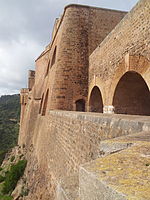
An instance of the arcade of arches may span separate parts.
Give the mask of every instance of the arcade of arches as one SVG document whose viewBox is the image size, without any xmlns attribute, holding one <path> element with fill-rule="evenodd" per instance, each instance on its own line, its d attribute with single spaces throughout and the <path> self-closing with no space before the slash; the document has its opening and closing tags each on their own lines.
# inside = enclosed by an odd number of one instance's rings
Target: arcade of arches
<svg viewBox="0 0 150 200">
<path fill-rule="evenodd" d="M 115 89 L 115 90 L 113 98 L 113 102 L 114 110 L 116 114 L 120 114 L 139 115 L 145 115 L 149 116 L 150 114 L 150 92 L 148 87 L 145 81 L 142 77 L 141 75 L 136 72 L 132 71 L 128 71 L 121 77 Z M 92 89 L 89 102 L 89 111 L 102 113 L 103 111 L 103 102 L 101 93 L 98 87 L 96 86 Z"/>
</svg>

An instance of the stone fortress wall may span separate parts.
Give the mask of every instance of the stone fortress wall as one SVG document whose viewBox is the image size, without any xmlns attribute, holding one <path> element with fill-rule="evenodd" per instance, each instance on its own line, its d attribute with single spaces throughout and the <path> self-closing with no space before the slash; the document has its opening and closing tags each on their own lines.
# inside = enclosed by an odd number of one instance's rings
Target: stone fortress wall
<svg viewBox="0 0 150 200">
<path fill-rule="evenodd" d="M 61 18 L 54 37 L 53 38 L 51 43 L 44 53 L 36 60 L 36 70 L 35 85 L 36 89 L 35 93 L 35 97 L 42 98 L 42 95 L 46 96 L 46 92 L 49 91 L 48 109 L 75 110 L 74 105 L 75 101 L 82 98 L 86 101 L 88 92 L 88 78 L 89 56 L 93 51 L 103 40 L 108 34 L 124 16 L 126 14 L 125 12 L 109 10 L 104 9 L 85 6 L 77 5 L 70 5 L 65 8 L 62 18 Z"/>
<path fill-rule="evenodd" d="M 149 176 L 143 178 L 143 173 L 148 172 L 149 168 L 145 168 L 150 161 L 147 153 L 150 148 L 149 142 L 150 122 L 150 79 L 150 11 L 150 4 L 149 0 L 142 0 L 127 14 L 124 12 L 79 5 L 70 5 L 66 7 L 61 18 L 56 20 L 53 32 L 52 41 L 46 48 L 36 61 L 36 71 L 29 71 L 29 88 L 21 90 L 21 124 L 19 138 L 19 145 L 24 146 L 27 150 L 27 154 L 28 164 L 26 173 L 30 190 L 29 195 L 26 199 L 41 199 L 45 200 L 49 199 L 64 200 L 87 200 L 104 199 L 113 200 L 130 199 L 134 197 L 137 199 L 148 199 L 148 185 L 140 190 L 139 180 L 148 180 Z M 141 171 L 134 176 L 126 176 L 125 180 L 120 178 L 125 176 L 125 171 L 120 169 L 126 168 L 126 163 L 130 162 L 131 168 L 135 166 L 134 162 L 136 160 L 136 170 L 140 166 Z M 127 180 L 134 183 L 129 190 Z M 115 164 L 118 159 L 118 170 Z"/>
<path fill-rule="evenodd" d="M 150 56 L 150 44 L 149 31 L 150 23 L 149 16 L 150 18 L 149 1 L 140 1 L 134 9 L 129 13 L 125 17 L 105 39 L 94 52 L 90 55 L 89 80 L 89 99 L 94 86 L 96 86 L 100 89 L 104 105 L 107 111 L 107 106 L 113 106 L 117 108 L 115 113 L 136 114 L 150 115 L 150 107 L 148 94 L 145 90 L 149 91 L 150 85 L 150 62 L 149 64 Z M 131 97 L 131 95 L 129 92 L 129 87 L 131 91 L 131 86 L 133 93 L 136 93 Z M 128 101 L 129 95 L 132 101 L 126 102 L 126 106 L 123 99 Z M 143 99 L 139 99 L 138 96 L 141 92 Z M 143 88 L 140 86 L 143 78 Z"/>
</svg>

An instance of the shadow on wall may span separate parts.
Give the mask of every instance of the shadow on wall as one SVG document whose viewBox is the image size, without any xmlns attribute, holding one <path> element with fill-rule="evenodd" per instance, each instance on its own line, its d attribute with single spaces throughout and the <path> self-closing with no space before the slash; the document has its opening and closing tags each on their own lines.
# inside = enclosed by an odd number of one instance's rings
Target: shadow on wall
<svg viewBox="0 0 150 200">
<path fill-rule="evenodd" d="M 49 92 L 49 88 L 46 93 L 45 100 L 44 98 L 44 103 L 42 111 L 42 116 L 46 114 L 47 105 L 48 101 Z"/>
<path fill-rule="evenodd" d="M 92 90 L 89 103 L 89 111 L 92 112 L 97 112 L 102 113 L 103 111 L 103 103 L 102 96 L 100 90 L 96 85 Z"/>
<path fill-rule="evenodd" d="M 126 72 L 119 81 L 115 90 L 113 101 L 113 105 L 115 108 L 115 113 L 120 114 L 142 115 L 150 115 L 150 94 L 149 89 L 146 83 L 142 77 L 141 75 L 136 72 L 132 71 L 128 71 L 130 72 Z"/>
<path fill-rule="evenodd" d="M 86 112 L 85 111 L 85 100 L 81 99 L 77 100 L 75 103 L 76 107 L 76 111 Z"/>
</svg>

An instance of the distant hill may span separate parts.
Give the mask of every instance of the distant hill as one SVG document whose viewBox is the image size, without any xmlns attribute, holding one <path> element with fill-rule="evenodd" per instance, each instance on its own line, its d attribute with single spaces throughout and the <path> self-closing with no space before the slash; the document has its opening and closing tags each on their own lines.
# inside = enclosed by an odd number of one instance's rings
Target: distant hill
<svg viewBox="0 0 150 200">
<path fill-rule="evenodd" d="M 8 151 L 17 144 L 18 135 L 19 129 L 20 108 L 20 102 L 19 104 L 20 98 L 19 94 L 14 94 L 16 95 L 9 95 L 1 96 L 0 99 L 0 165 L 7 151 Z"/>
</svg>

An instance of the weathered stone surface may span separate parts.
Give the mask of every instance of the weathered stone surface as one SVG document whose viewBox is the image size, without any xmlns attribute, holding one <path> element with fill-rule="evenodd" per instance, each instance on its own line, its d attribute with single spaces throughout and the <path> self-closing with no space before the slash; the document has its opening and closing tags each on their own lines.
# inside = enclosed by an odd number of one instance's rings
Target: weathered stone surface
<svg viewBox="0 0 150 200">
<path fill-rule="evenodd" d="M 124 136 L 117 138 L 112 139 L 103 141 L 100 144 L 100 151 L 105 155 L 117 152 L 127 148 L 130 147 L 136 143 L 143 141 L 146 142 L 150 142 L 150 131 L 148 132 L 141 132 L 137 134 L 137 133 L 135 134 Z"/>
<path fill-rule="evenodd" d="M 149 176 L 150 172 L 150 146 L 149 137 L 147 143 L 147 138 L 145 133 L 145 142 L 142 138 L 141 142 L 139 135 L 129 139 L 129 137 L 124 140 L 130 143 L 134 143 L 134 145 L 128 148 L 117 153 L 112 154 L 102 158 L 96 159 L 96 160 L 82 166 L 79 173 L 80 199 L 83 200 L 93 200 L 97 199 L 104 200 L 129 200 L 134 199 L 139 200 L 143 199 L 144 200 L 149 200 L 150 186 Z M 112 140 L 111 143 L 120 142 L 118 137 L 118 141 Z M 122 139 L 120 141 L 123 141 L 123 137 Z M 108 140 L 108 145 L 110 142 Z"/>
<path fill-rule="evenodd" d="M 93 175 L 92 171 L 91 173 L 87 170 L 83 169 L 85 168 L 80 168 L 80 173 L 79 171 L 80 179 L 80 199 L 83 200 L 118 200 L 126 200 L 126 198 L 124 194 L 117 192 L 117 190 L 110 187 L 104 182 L 98 179 L 98 177 L 94 175 Z"/>
<path fill-rule="evenodd" d="M 78 174 L 74 174 L 76 175 L 71 175 L 70 177 L 66 177 L 62 179 L 61 180 L 59 184 L 57 186 L 57 191 L 56 189 L 57 195 L 56 193 L 57 198 L 55 199 L 60 200 L 77 200 L 79 196 L 79 179 Z"/>
</svg>

